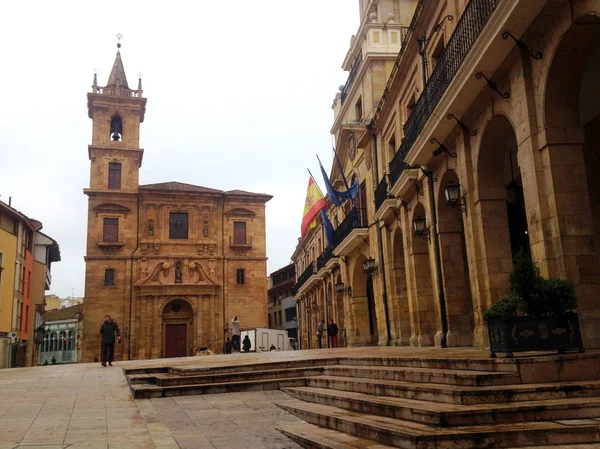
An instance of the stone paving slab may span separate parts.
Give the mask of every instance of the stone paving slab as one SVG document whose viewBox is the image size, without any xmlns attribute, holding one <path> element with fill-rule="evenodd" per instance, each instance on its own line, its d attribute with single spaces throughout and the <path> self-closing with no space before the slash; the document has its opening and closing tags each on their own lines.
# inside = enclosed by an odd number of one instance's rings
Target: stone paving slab
<svg viewBox="0 0 600 449">
<path fill-rule="evenodd" d="M 300 449 L 298 445 L 274 429 L 278 424 L 301 421 L 272 404 L 274 400 L 281 401 L 289 396 L 278 391 L 239 393 L 133 401 L 122 367 L 133 362 L 120 362 L 104 369 L 98 364 L 76 364 L 0 370 L 0 449 L 164 449 L 171 448 L 194 449 L 227 449 L 231 448 Z"/>
</svg>

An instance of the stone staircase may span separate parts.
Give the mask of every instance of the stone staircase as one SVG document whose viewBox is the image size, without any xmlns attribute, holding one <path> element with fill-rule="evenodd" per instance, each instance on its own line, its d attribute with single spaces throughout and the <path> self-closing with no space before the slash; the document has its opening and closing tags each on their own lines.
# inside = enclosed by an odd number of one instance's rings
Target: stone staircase
<svg viewBox="0 0 600 449">
<path fill-rule="evenodd" d="M 589 449 L 600 448 L 600 354 L 568 354 L 563 356 L 545 356 L 514 359 L 393 357 L 339 357 L 209 368 L 187 367 L 157 368 L 150 370 L 127 370 L 127 375 L 134 397 L 140 398 L 272 389 L 281 389 L 291 398 L 276 405 L 307 422 L 281 427 L 280 431 L 306 448 L 362 448 L 383 449 L 389 447 L 430 449 L 471 448 Z"/>
</svg>

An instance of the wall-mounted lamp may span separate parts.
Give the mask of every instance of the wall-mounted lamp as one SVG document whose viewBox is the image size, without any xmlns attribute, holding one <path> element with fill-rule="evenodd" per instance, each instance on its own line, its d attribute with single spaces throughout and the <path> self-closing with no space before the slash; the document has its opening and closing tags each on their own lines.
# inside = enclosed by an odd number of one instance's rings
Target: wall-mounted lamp
<svg viewBox="0 0 600 449">
<path fill-rule="evenodd" d="M 374 273 L 376 270 L 375 263 L 375 259 L 371 258 L 367 258 L 363 264 L 363 268 L 365 273 L 370 274 Z"/>
<path fill-rule="evenodd" d="M 467 212 L 465 199 L 460 194 L 460 184 L 456 183 L 457 184 L 445 184 L 444 189 L 446 200 L 446 205 L 450 207 L 455 207 L 462 211 Z"/>
<path fill-rule="evenodd" d="M 337 293 L 339 294 L 343 294 L 347 292 L 350 297 L 352 292 L 351 287 L 345 287 L 344 283 L 340 281 L 335 284 L 335 288 Z"/>
<path fill-rule="evenodd" d="M 429 234 L 430 236 L 429 230 L 427 227 L 426 219 L 422 217 L 414 217 L 413 220 L 413 226 L 414 234 L 419 237 L 421 237 L 429 241 Z"/>
</svg>

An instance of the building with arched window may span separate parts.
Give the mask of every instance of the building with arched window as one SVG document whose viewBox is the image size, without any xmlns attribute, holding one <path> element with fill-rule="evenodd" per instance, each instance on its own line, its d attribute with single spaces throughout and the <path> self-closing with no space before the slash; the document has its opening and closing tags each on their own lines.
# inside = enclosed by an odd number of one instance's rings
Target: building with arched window
<svg viewBox="0 0 600 449">
<path fill-rule="evenodd" d="M 334 134 L 342 171 L 334 167 L 330 175 L 334 184 L 357 173 L 366 186 L 367 202 L 357 200 L 333 211 L 337 215 L 366 204 L 366 222 L 348 214 L 335 230 L 333 247 L 321 253 L 322 264 L 306 250 L 315 236 L 307 235 L 292 256 L 297 265 L 296 301 L 307 325 L 301 327 L 303 334 L 315 328 L 311 316 L 323 316 L 342 297 L 349 345 L 471 346 L 486 347 L 489 343 L 484 311 L 510 292 L 509 278 L 516 253 L 523 251 L 531 257 L 544 277 L 568 279 L 575 284 L 584 347 L 600 348 L 600 278 L 600 161 L 597 141 L 600 135 L 600 0 L 459 0 L 437 1 L 382 0 L 361 2 L 361 25 L 343 65 L 350 71 L 348 81 L 334 99 Z M 373 65 L 382 54 L 376 48 L 396 51 L 392 62 L 378 78 L 361 68 L 367 60 Z M 403 24 L 399 48 L 391 48 L 393 24 Z M 383 87 L 371 90 L 374 81 L 384 79 Z M 323 280 L 340 277 L 328 288 Z"/>
<path fill-rule="evenodd" d="M 83 305 L 79 304 L 78 305 L 62 309 L 53 310 L 45 313 L 42 317 L 45 332 L 42 341 L 39 346 L 38 364 L 42 365 L 46 361 L 50 364 L 53 356 L 57 364 L 64 363 L 78 363 L 81 359 L 81 343 L 83 328 Z"/>
<path fill-rule="evenodd" d="M 88 98 L 88 115 L 93 120 L 92 141 L 88 148 L 91 175 L 89 188 L 83 189 L 88 198 L 88 214 L 83 361 L 92 361 L 100 356 L 100 337 L 98 331 L 105 314 L 110 314 L 120 326 L 123 343 L 115 348 L 115 360 L 191 356 L 195 348 L 212 345 L 214 351 L 221 351 L 226 330 L 232 316 L 236 314 L 244 327 L 267 327 L 265 204 L 272 196 L 238 190 L 226 191 L 178 182 L 167 182 L 139 185 L 139 173 L 145 153 L 140 146 L 140 128 L 145 116 L 146 105 L 140 78 L 136 90 L 129 87 L 119 50 L 106 86 L 98 86 L 96 75 Z"/>
</svg>

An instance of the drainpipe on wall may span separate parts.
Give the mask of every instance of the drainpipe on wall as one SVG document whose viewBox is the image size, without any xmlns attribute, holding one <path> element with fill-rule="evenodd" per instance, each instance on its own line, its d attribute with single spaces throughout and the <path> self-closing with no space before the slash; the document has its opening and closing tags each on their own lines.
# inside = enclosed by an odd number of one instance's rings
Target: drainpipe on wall
<svg viewBox="0 0 600 449">
<path fill-rule="evenodd" d="M 222 312 L 224 324 L 223 332 L 225 332 L 225 327 L 228 323 L 225 313 L 225 291 L 227 283 L 226 284 L 225 259 L 225 235 L 224 231 L 225 223 L 224 218 L 225 216 L 224 211 L 226 198 L 226 194 L 222 194 L 222 216 L 221 220 L 222 240 L 221 244 L 222 246 L 222 277 L 223 281 L 222 294 Z M 224 347 L 226 337 L 222 334 L 223 346 Z"/>
<path fill-rule="evenodd" d="M 434 187 L 433 172 L 429 170 L 422 170 L 428 180 L 429 195 L 432 223 L 433 240 L 437 282 L 442 330 L 441 347 L 446 349 L 447 345 L 447 332 L 448 332 L 444 285 L 442 276 L 441 259 L 441 253 L 440 249 L 437 216 Z"/>
<path fill-rule="evenodd" d="M 327 284 L 325 280 L 323 280 L 324 297 L 325 307 L 325 318 L 326 324 L 327 326 L 329 322 L 328 303 L 328 299 Z M 330 343 L 329 334 L 327 334 L 327 347 L 330 348 Z"/>
<path fill-rule="evenodd" d="M 134 255 L 139 247 L 139 234 L 140 216 L 139 218 L 140 210 L 140 199 L 141 193 L 138 188 L 137 198 L 136 239 L 136 246 L 130 257 L 130 274 L 129 297 L 129 322 L 127 340 L 128 338 L 128 347 L 127 354 L 128 360 L 131 360 L 131 348 L 132 326 L 132 312 L 133 290 L 133 269 Z"/>
<path fill-rule="evenodd" d="M 383 300 L 385 316 L 387 337 L 386 342 L 387 347 L 391 345 L 391 326 L 389 314 L 389 310 L 385 269 L 385 265 L 383 247 L 383 239 L 381 227 L 377 222 L 378 247 L 380 271 L 383 288 Z M 379 180 L 378 171 L 378 166 L 377 145 L 376 136 L 373 132 L 372 136 L 373 144 L 374 162 L 373 167 L 374 165 L 375 179 Z"/>
</svg>

